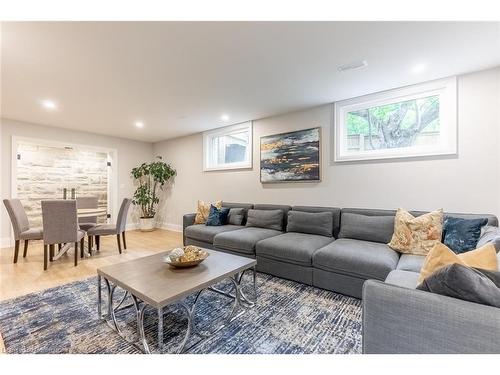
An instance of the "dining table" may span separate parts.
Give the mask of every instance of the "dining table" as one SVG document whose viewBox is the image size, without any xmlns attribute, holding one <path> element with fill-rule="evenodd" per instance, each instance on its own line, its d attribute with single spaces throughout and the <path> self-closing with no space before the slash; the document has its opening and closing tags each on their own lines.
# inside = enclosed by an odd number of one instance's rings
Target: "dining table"
<svg viewBox="0 0 500 375">
<path fill-rule="evenodd" d="M 77 217 L 79 218 L 94 217 L 98 217 L 107 216 L 107 208 L 78 208 L 77 211 Z M 68 250 L 75 246 L 73 243 L 67 243 L 55 254 L 53 259 L 56 260 L 60 258 L 63 255 L 68 252 Z M 91 249 L 89 249 L 87 244 L 87 247 L 84 247 L 84 252 L 85 256 L 91 256 Z"/>
</svg>

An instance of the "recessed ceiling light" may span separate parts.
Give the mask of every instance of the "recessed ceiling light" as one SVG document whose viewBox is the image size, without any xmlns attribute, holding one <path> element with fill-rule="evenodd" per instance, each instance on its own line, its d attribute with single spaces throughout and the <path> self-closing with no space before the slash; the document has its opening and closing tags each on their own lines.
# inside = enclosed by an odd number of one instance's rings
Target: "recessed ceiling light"
<svg viewBox="0 0 500 375">
<path fill-rule="evenodd" d="M 47 99 L 43 100 L 41 102 L 42 107 L 48 110 L 53 110 L 57 109 L 57 105 L 54 101 Z"/>
<path fill-rule="evenodd" d="M 362 68 L 367 66 L 368 64 L 366 60 L 362 60 L 360 61 L 355 61 L 348 64 L 342 65 L 338 67 L 338 69 L 341 73 L 342 72 L 350 70 Z"/>
<path fill-rule="evenodd" d="M 229 120 L 229 116 L 227 114 L 223 114 L 222 116 L 221 114 L 221 120 L 223 121 L 227 121 Z"/>
<path fill-rule="evenodd" d="M 144 123 L 140 121 L 136 121 L 138 122 L 135 122 L 135 126 L 138 128 L 142 128 L 144 127 Z"/>
<path fill-rule="evenodd" d="M 414 74 L 418 74 L 422 72 L 427 68 L 427 64 L 423 63 L 420 63 L 415 65 L 411 68 L 411 72 Z"/>
</svg>

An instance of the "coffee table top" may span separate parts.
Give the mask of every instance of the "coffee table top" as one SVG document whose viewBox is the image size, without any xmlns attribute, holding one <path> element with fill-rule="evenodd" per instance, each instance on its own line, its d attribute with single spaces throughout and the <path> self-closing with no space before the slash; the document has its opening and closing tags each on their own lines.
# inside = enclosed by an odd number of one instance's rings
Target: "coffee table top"
<svg viewBox="0 0 500 375">
<path fill-rule="evenodd" d="M 251 268 L 256 264 L 257 260 L 212 250 L 204 249 L 211 254 L 204 261 L 197 266 L 189 268 L 174 268 L 167 264 L 162 262 L 162 259 L 169 251 L 109 266 L 105 266 L 97 269 L 98 274 L 120 287 L 128 291 L 150 305 L 157 308 L 163 307 L 185 296 L 213 285 L 222 280 L 241 271 Z"/>
</svg>

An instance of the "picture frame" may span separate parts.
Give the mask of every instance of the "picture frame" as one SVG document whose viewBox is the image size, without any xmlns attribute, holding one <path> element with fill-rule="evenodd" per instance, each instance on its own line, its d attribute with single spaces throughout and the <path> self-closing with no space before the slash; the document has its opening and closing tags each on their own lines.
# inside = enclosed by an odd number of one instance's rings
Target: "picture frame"
<svg viewBox="0 0 500 375">
<path fill-rule="evenodd" d="M 312 182 L 321 182 L 321 126 L 293 131 L 263 136 L 260 139 L 260 182 L 264 184 L 269 183 Z"/>
</svg>

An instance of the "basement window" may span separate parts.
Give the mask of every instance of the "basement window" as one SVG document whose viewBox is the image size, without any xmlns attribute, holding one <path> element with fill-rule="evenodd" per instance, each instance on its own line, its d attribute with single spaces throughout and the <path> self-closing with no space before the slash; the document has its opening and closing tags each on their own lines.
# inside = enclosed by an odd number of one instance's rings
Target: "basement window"
<svg viewBox="0 0 500 375">
<path fill-rule="evenodd" d="M 341 101 L 334 104 L 334 162 L 397 158 L 422 157 L 437 155 L 453 155 L 457 153 L 457 100 L 456 77 L 424 83 Z"/>
<path fill-rule="evenodd" d="M 208 131 L 203 133 L 203 143 L 204 171 L 220 170 L 235 169 L 252 168 L 252 122 L 248 122 Z"/>
</svg>

